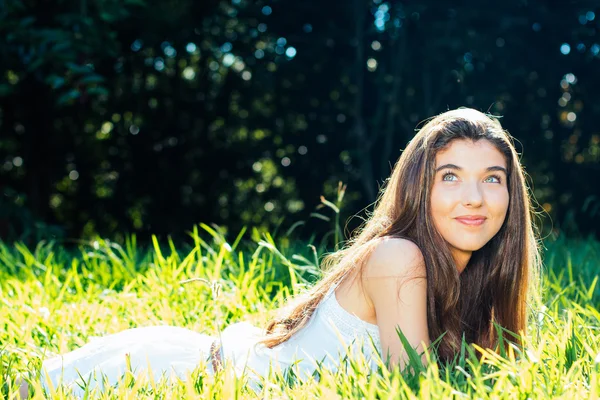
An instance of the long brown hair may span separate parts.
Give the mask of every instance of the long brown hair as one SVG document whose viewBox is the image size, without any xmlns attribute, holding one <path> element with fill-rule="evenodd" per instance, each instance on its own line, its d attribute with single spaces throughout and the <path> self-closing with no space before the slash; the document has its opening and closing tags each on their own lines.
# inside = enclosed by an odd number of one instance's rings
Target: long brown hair
<svg viewBox="0 0 600 400">
<path fill-rule="evenodd" d="M 323 261 L 324 277 L 315 284 L 306 295 L 298 299 L 280 316 L 271 321 L 267 327 L 267 335 L 262 342 L 268 347 L 273 347 L 287 340 L 304 327 L 330 287 L 342 279 L 350 270 L 358 268 L 361 273 L 365 262 L 381 237 L 399 237 L 413 241 L 421 250 L 425 261 L 427 280 L 428 325 L 430 338 L 435 340 L 445 333 L 438 347 L 438 356 L 442 359 L 451 359 L 459 348 L 463 335 L 468 343 L 475 343 L 485 348 L 494 348 L 499 340 L 492 323 L 518 335 L 526 330 L 528 300 L 537 298 L 540 258 L 536 232 L 532 220 L 533 212 L 523 170 L 511 136 L 503 129 L 497 120 L 473 109 L 459 108 L 434 117 L 420 129 L 401 155 L 381 190 L 372 213 L 341 250 L 326 256 Z M 433 184 L 436 154 L 457 139 L 479 140 L 484 139 L 492 143 L 507 159 L 509 206 L 505 220 L 499 231 L 483 248 L 474 252 L 465 270 L 459 275 L 447 243 L 433 225 L 430 209 L 430 193 Z M 520 345 L 519 338 L 508 338 Z"/>
</svg>

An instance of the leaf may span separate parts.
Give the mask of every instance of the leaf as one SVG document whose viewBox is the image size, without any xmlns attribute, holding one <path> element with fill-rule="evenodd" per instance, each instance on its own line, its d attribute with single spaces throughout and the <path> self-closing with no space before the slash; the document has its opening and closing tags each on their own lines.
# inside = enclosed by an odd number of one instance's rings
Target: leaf
<svg viewBox="0 0 600 400">
<path fill-rule="evenodd" d="M 61 88 L 64 84 L 65 83 L 65 79 L 64 78 L 54 74 L 49 76 L 48 76 L 45 81 L 48 85 L 50 85 L 53 89 L 57 89 Z"/>
<path fill-rule="evenodd" d="M 313 212 L 314 213 L 310 213 L 310 216 L 313 217 L 318 218 L 324 220 L 328 222 L 330 221 L 330 218 L 322 214 Z"/>
<path fill-rule="evenodd" d="M 408 340 L 399 327 L 396 327 L 396 331 L 400 339 L 409 359 L 409 364 L 413 369 L 417 373 L 422 371 L 425 369 L 423 365 L 422 360 L 420 356 L 414 348 L 413 348 Z"/>
<path fill-rule="evenodd" d="M 57 103 L 60 105 L 65 105 L 70 103 L 74 100 L 78 98 L 79 98 L 80 94 L 79 90 L 75 89 L 72 89 L 62 95 L 57 99 Z"/>
<path fill-rule="evenodd" d="M 27 67 L 27 71 L 30 72 L 32 72 L 44 65 L 45 61 L 45 59 L 40 57 L 31 62 Z"/>
<path fill-rule="evenodd" d="M 35 34 L 38 39 L 48 42 L 54 42 L 69 41 L 69 37 L 65 32 L 58 29 L 40 29 L 36 31 L 35 30 Z"/>
<path fill-rule="evenodd" d="M 92 71 L 91 70 L 88 66 L 83 66 L 70 62 L 66 64 L 66 67 L 72 72 L 76 74 L 88 74 Z"/>
<path fill-rule="evenodd" d="M 155 235 L 152 235 L 152 241 L 155 253 L 157 258 L 160 265 L 162 265 L 165 263 L 165 259 L 163 255 L 159 244 L 158 239 Z"/>
<path fill-rule="evenodd" d="M 36 18 L 32 16 L 28 16 L 30 17 L 23 18 L 20 22 L 19 25 L 21 28 L 25 28 L 31 25 L 35 22 Z"/>
<path fill-rule="evenodd" d="M 58 42 L 52 47 L 52 51 L 58 53 L 67 51 L 71 48 L 72 44 L 72 43 L 65 41 L 60 41 L 62 42 Z"/>
<path fill-rule="evenodd" d="M 232 251 L 235 250 L 241 240 L 247 229 L 247 228 L 248 227 L 244 226 L 236 238 L 232 246 Z"/>
<path fill-rule="evenodd" d="M 82 77 L 79 81 L 80 84 L 86 84 L 101 83 L 105 81 L 104 77 L 101 76 L 97 74 L 89 74 L 89 75 Z"/>
<path fill-rule="evenodd" d="M 334 210 L 335 213 L 339 213 L 340 211 L 338 207 L 330 201 L 326 200 L 324 196 L 321 196 L 320 199 L 321 202 L 333 210 Z"/>
<path fill-rule="evenodd" d="M 286 236 L 289 237 L 294 230 L 298 227 L 306 224 L 306 222 L 304 221 L 296 221 L 286 232 Z"/>
<path fill-rule="evenodd" d="M 109 13 L 105 12 L 101 12 L 100 14 L 100 18 L 104 21 L 109 23 L 114 22 L 117 18 L 117 17 Z"/>
<path fill-rule="evenodd" d="M 92 96 L 107 96 L 111 93 L 105 87 L 101 86 L 97 86 L 92 88 L 86 89 L 86 93 Z"/>
<path fill-rule="evenodd" d="M 0 84 L 0 97 L 9 95 L 13 92 L 13 88 L 12 85 L 6 84 Z"/>
</svg>

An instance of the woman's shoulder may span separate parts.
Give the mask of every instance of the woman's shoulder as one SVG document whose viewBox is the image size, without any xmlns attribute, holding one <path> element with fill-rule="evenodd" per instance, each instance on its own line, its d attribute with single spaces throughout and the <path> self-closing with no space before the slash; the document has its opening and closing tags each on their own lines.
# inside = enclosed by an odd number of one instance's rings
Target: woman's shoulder
<svg viewBox="0 0 600 400">
<path fill-rule="evenodd" d="M 425 278 L 425 263 L 421 249 L 412 241 L 404 238 L 394 237 L 387 237 L 377 240 L 369 257 L 366 261 L 365 267 L 363 275 L 365 278 L 390 277 L 398 277 L 415 278 L 420 277 Z"/>
</svg>

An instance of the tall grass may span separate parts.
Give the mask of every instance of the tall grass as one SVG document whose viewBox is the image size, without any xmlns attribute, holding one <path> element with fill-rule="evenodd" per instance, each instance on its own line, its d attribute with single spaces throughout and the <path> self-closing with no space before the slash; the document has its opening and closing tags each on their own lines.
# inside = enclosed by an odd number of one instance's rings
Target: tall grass
<svg viewBox="0 0 600 400">
<path fill-rule="evenodd" d="M 41 387 L 33 377 L 39 369 L 41 359 L 53 354 L 66 352 L 84 344 L 90 339 L 132 327 L 163 324 L 175 325 L 214 335 L 230 323 L 245 320 L 262 326 L 285 299 L 301 290 L 319 277 L 318 261 L 325 247 L 295 242 L 285 235 L 273 237 L 266 232 L 244 230 L 234 237 L 226 237 L 215 227 L 200 225 L 190 232 L 190 243 L 175 245 L 171 240 L 161 241 L 155 238 L 150 248 L 139 247 L 133 235 L 122 245 L 102 239 L 80 244 L 75 251 L 50 242 L 41 242 L 31 249 L 19 244 L 0 244 L 0 398 L 16 398 L 15 378 L 20 374 L 31 376 L 36 398 L 42 398 Z M 544 305 L 529 328 L 525 354 L 508 345 L 500 354 L 464 345 L 456 363 L 445 366 L 433 362 L 423 368 L 418 357 L 413 357 L 409 368 L 403 373 L 382 369 L 373 375 L 359 356 L 338 372 L 319 371 L 320 379 L 301 383 L 290 375 L 272 374 L 258 393 L 249 389 L 244 377 L 237 378 L 230 367 L 212 377 L 201 364 L 185 381 L 170 381 L 167 377 L 157 382 L 141 375 L 127 374 L 119 387 L 88 393 L 94 398 L 412 398 L 545 398 L 594 399 L 600 397 L 600 243 L 593 240 L 570 240 L 559 238 L 545 243 Z M 54 387 L 53 398 L 69 398 L 68 394 Z"/>
</svg>

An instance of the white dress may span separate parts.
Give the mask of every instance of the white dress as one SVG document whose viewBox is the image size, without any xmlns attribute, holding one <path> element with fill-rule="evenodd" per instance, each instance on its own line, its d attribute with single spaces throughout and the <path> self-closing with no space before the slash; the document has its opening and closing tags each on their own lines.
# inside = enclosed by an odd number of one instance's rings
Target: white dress
<svg viewBox="0 0 600 400">
<path fill-rule="evenodd" d="M 223 361 L 232 364 L 238 376 L 244 373 L 257 377 L 267 376 L 270 366 L 285 371 L 294 364 L 293 368 L 300 378 L 311 376 L 319 364 L 333 371 L 339 367 L 339 360 L 347 354 L 363 354 L 372 369 L 376 368 L 375 352 L 382 354 L 378 326 L 366 322 L 351 314 L 341 307 L 336 298 L 334 285 L 328 292 L 305 327 L 287 341 L 272 348 L 257 343 L 264 331 L 246 322 L 235 323 L 227 327 L 221 334 Z M 182 328 L 169 326 L 154 326 L 129 329 L 118 333 L 95 339 L 80 348 L 66 354 L 44 361 L 42 367 L 42 384 L 48 388 L 48 377 L 55 388 L 60 383 L 69 386 L 76 395 L 83 395 L 80 385 L 84 382 L 92 388 L 99 384 L 101 388 L 105 378 L 110 385 L 115 385 L 126 371 L 126 356 L 128 354 L 132 370 L 136 373 L 151 368 L 155 380 L 173 373 L 183 379 L 203 361 L 208 361 L 210 348 L 215 337 Z M 207 362 L 209 373 L 213 373 L 211 363 Z"/>
</svg>

